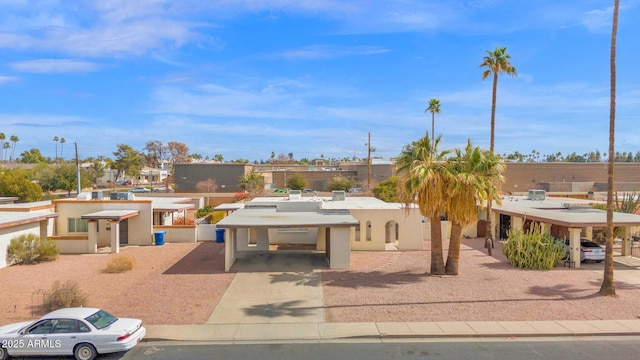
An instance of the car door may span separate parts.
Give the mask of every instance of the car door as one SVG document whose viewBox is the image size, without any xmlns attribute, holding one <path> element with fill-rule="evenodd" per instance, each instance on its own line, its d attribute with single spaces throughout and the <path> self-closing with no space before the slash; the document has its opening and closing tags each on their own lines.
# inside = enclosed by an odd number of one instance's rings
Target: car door
<svg viewBox="0 0 640 360">
<path fill-rule="evenodd" d="M 48 337 L 50 348 L 51 346 L 51 353 L 55 351 L 57 355 L 73 354 L 73 349 L 75 345 L 81 342 L 87 341 L 86 337 L 90 331 L 88 327 L 76 319 L 59 319 L 57 323 Z"/>
<path fill-rule="evenodd" d="M 48 343 L 48 338 L 51 332 L 57 323 L 57 319 L 46 319 L 35 323 L 23 331 L 18 338 L 20 346 L 13 348 L 11 354 L 14 355 L 28 355 L 32 356 L 37 355 L 53 355 L 48 351 L 49 347 L 42 346 Z"/>
</svg>

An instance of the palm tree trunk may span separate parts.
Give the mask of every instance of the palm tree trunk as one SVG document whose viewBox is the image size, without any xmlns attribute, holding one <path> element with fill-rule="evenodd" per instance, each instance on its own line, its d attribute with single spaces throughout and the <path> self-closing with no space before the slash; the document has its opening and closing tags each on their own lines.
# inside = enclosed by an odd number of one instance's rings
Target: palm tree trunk
<svg viewBox="0 0 640 360">
<path fill-rule="evenodd" d="M 441 226 L 441 220 L 439 215 L 430 217 L 430 222 L 431 244 L 430 248 L 431 250 L 431 260 L 430 273 L 433 275 L 441 275 L 445 274 L 445 268 L 443 256 L 442 231 Z"/>
<path fill-rule="evenodd" d="M 451 236 L 450 240 L 445 272 L 448 275 L 458 275 L 459 261 L 461 243 L 462 227 L 460 223 L 456 221 L 452 221 Z"/>
<path fill-rule="evenodd" d="M 435 122 L 434 116 L 434 112 L 432 112 L 432 127 L 431 131 L 432 129 L 431 136 L 431 143 L 433 147 L 434 137 L 434 131 L 435 133 L 434 126 L 434 120 Z"/>
<path fill-rule="evenodd" d="M 608 167 L 607 190 L 607 234 L 605 262 L 603 280 L 599 294 L 605 296 L 615 296 L 614 272 L 613 259 L 613 251 L 614 231 L 613 220 L 614 166 L 615 149 L 614 145 L 615 139 L 615 121 L 616 99 L 616 43 L 618 18 L 619 0 L 615 0 L 614 5 L 611 43 L 610 64 L 611 79 L 610 82 L 610 112 L 609 135 L 609 152 Z"/>
<path fill-rule="evenodd" d="M 494 152 L 495 130 L 495 122 L 496 104 L 497 92 L 498 76 L 498 72 L 494 70 L 494 75 L 492 93 L 492 106 L 491 111 L 490 146 L 490 152 L 493 156 Z"/>
</svg>

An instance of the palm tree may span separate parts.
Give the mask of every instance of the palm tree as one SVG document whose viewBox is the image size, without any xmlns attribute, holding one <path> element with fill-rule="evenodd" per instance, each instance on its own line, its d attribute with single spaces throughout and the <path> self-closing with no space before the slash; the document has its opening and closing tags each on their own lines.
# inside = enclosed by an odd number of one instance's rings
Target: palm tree
<svg viewBox="0 0 640 360">
<path fill-rule="evenodd" d="M 0 132 L 0 160 L 4 160 L 3 154 L 4 152 L 4 146 L 6 138 L 6 136 L 5 134 Z"/>
<path fill-rule="evenodd" d="M 55 146 L 56 151 L 55 160 L 57 164 L 58 154 L 58 144 L 59 138 L 56 136 L 54 136 L 53 141 L 54 141 L 56 145 L 55 144 L 56 148 Z"/>
<path fill-rule="evenodd" d="M 491 201 L 500 201 L 499 189 L 503 179 L 504 164 L 502 160 L 488 151 L 484 151 L 477 147 L 473 147 L 469 140 L 463 154 L 460 149 L 454 149 L 454 156 L 448 159 L 447 166 L 448 173 L 447 180 L 448 207 L 447 212 L 448 217 L 452 224 L 449 248 L 445 272 L 449 275 L 458 275 L 458 270 L 462 228 L 477 221 L 478 206 Z"/>
<path fill-rule="evenodd" d="M 487 50 L 487 55 L 479 66 L 487 69 L 482 74 L 482 79 L 485 80 L 489 75 L 493 75 L 492 101 L 490 135 L 490 153 L 494 155 L 495 123 L 495 115 L 497 91 L 498 76 L 500 73 L 504 73 L 513 77 L 517 76 L 516 68 L 511 64 L 510 60 L 511 56 L 506 53 L 506 47 L 498 48 L 497 45 L 494 51 Z M 488 239 L 493 239 L 492 223 L 491 218 L 491 211 L 492 205 L 490 201 L 487 207 L 487 221 L 486 226 Z"/>
<path fill-rule="evenodd" d="M 10 148 L 10 146 L 9 142 L 4 142 L 2 147 L 4 150 L 4 155 L 3 159 L 6 163 L 6 155 L 7 155 Z"/>
<path fill-rule="evenodd" d="M 61 149 L 60 150 L 60 157 L 62 160 L 62 154 L 64 143 L 66 142 L 65 138 L 61 137 L 63 138 L 60 138 Z"/>
<path fill-rule="evenodd" d="M 16 143 L 20 140 L 19 139 L 17 136 L 13 135 L 10 137 L 10 141 L 13 143 L 11 147 L 11 151 L 10 162 L 12 161 L 14 156 Z"/>
<path fill-rule="evenodd" d="M 619 0 L 614 0 L 610 56 L 610 108 L 609 131 L 609 146 L 607 196 L 607 235 L 603 281 L 598 294 L 608 296 L 615 296 L 614 272 L 613 259 L 614 225 L 613 226 L 614 193 L 613 189 L 614 181 L 614 157 L 615 151 L 614 147 L 615 133 L 616 88 L 616 46 L 619 4 Z"/>
<path fill-rule="evenodd" d="M 434 129 L 435 113 L 441 114 L 440 113 L 440 102 L 437 98 L 433 98 L 429 100 L 429 104 L 427 108 L 425 109 L 425 113 L 430 112 L 432 116 L 431 142 L 433 143 L 434 141 L 434 135 L 435 131 Z"/>
<path fill-rule="evenodd" d="M 416 201 L 421 214 L 430 220 L 431 246 L 431 260 L 430 273 L 436 275 L 441 275 L 445 273 L 443 254 L 441 226 L 441 217 L 446 211 L 447 207 L 445 159 L 449 152 L 445 151 L 438 153 L 438 146 L 441 140 L 441 135 L 432 143 L 427 130 L 424 137 L 404 147 L 396 162 L 398 174 L 401 178 L 400 197 L 407 207 Z"/>
</svg>

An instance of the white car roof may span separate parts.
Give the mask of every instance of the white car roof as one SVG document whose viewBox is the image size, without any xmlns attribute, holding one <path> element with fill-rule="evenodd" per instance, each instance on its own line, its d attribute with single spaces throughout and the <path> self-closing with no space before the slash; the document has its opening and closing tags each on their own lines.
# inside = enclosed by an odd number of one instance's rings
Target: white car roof
<svg viewBox="0 0 640 360">
<path fill-rule="evenodd" d="M 55 310 L 43 316 L 42 319 L 55 318 L 67 318 L 84 319 L 89 316 L 101 310 L 97 308 L 81 307 L 73 307 L 71 308 L 66 308 Z"/>
</svg>

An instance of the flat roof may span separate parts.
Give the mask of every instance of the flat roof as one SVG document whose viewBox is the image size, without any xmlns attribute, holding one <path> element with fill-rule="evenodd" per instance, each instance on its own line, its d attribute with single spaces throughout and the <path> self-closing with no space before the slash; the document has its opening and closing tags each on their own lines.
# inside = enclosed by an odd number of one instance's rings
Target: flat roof
<svg viewBox="0 0 640 360">
<path fill-rule="evenodd" d="M 343 200 L 338 200 L 334 201 L 331 197 L 303 196 L 300 199 L 290 200 L 288 196 L 289 195 L 281 197 L 259 197 L 255 198 L 248 203 L 249 205 L 264 204 L 293 203 L 300 202 L 311 202 L 320 203 L 320 208 L 325 209 L 343 209 L 347 210 L 354 209 L 399 209 L 404 208 L 404 204 L 400 203 L 388 203 L 374 197 L 356 196 L 348 196 Z"/>
<path fill-rule="evenodd" d="M 589 204 L 601 202 L 580 199 L 548 197 L 544 200 L 530 200 L 525 196 L 504 196 L 501 205 L 494 205 L 493 210 L 501 214 L 524 217 L 528 220 L 532 220 L 547 223 L 576 228 L 589 226 L 598 227 L 606 226 L 606 211 L 592 208 Z M 614 212 L 614 216 L 613 221 L 615 226 L 640 226 L 640 215 L 631 214 L 618 212 Z"/>
<path fill-rule="evenodd" d="M 113 220 L 117 220 L 119 221 L 140 215 L 138 210 L 103 210 L 97 212 L 81 215 L 81 219 L 94 220 L 104 219 Z"/>
<path fill-rule="evenodd" d="M 32 211 L 26 212 L 22 211 L 18 212 L 0 211 L 0 228 L 6 228 L 26 224 L 43 221 L 48 219 L 57 217 L 58 215 L 49 210 L 40 210 L 36 211 Z"/>
<path fill-rule="evenodd" d="M 275 207 L 269 208 L 259 207 L 261 208 L 249 208 L 239 209 L 233 213 L 219 221 L 216 225 L 222 228 L 241 228 L 250 227 L 277 228 L 300 227 L 337 226 L 347 226 L 349 227 L 358 225 L 360 222 L 346 211 L 295 212 L 278 212 Z"/>
</svg>

